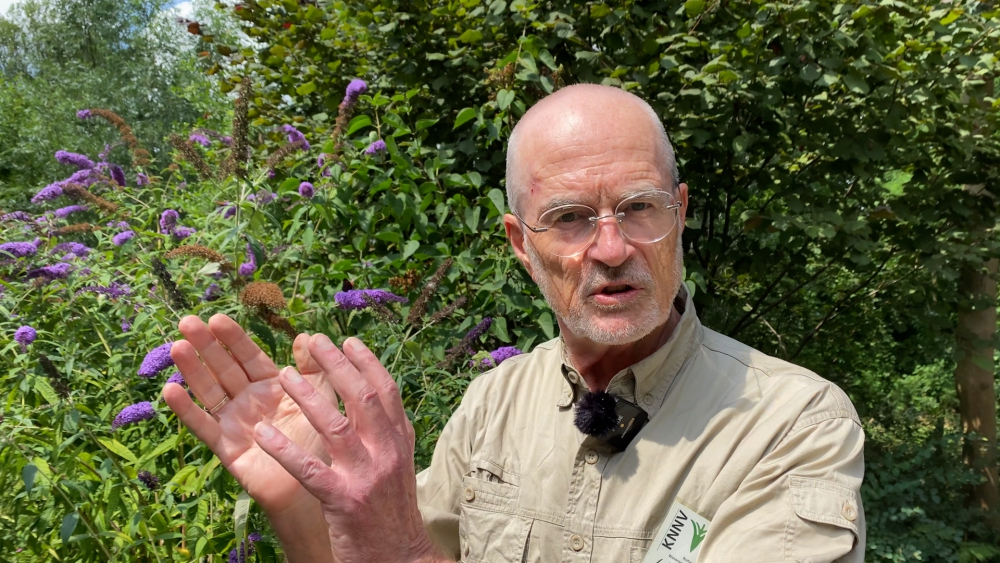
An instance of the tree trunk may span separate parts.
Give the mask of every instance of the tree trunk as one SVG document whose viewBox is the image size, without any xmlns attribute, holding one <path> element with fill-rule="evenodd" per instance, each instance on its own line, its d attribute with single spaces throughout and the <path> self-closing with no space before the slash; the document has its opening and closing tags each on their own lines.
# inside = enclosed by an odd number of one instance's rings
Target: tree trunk
<svg viewBox="0 0 1000 563">
<path fill-rule="evenodd" d="M 960 411 L 964 433 L 974 432 L 979 437 L 975 440 L 967 440 L 963 451 L 966 464 L 973 468 L 985 478 L 984 482 L 973 488 L 970 501 L 985 511 L 991 511 L 990 525 L 1000 530 L 1000 491 L 998 487 L 997 444 L 997 398 L 994 385 L 994 340 L 997 329 L 997 282 L 998 260 L 994 258 L 980 265 L 968 265 L 962 269 L 958 284 L 960 304 L 957 317 L 956 338 L 960 357 L 955 372 Z"/>
</svg>

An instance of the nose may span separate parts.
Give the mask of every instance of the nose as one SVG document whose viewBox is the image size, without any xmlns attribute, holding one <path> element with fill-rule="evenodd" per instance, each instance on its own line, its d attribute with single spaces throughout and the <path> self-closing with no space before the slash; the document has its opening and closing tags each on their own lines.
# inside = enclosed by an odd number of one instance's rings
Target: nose
<svg viewBox="0 0 1000 563">
<path fill-rule="evenodd" d="M 591 245 L 588 251 L 588 256 L 592 259 L 599 261 L 610 267 L 616 267 L 622 264 L 634 253 L 635 249 L 624 237 L 616 217 L 611 216 L 599 219 L 595 228 L 597 232 L 595 236 L 596 240 Z"/>
</svg>

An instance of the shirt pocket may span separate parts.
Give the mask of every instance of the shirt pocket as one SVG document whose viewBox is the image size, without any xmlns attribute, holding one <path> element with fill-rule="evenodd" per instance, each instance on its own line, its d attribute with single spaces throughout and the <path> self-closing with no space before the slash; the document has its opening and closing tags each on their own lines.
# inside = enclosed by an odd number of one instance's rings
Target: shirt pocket
<svg viewBox="0 0 1000 563">
<path fill-rule="evenodd" d="M 860 537 L 859 524 L 863 519 L 859 495 L 853 488 L 826 480 L 794 476 L 789 476 L 789 483 L 791 503 L 797 519 L 791 519 L 786 526 L 785 537 L 785 557 L 806 562 L 825 560 L 824 556 L 840 557 L 850 552 L 858 542 Z"/>
<path fill-rule="evenodd" d="M 463 489 L 460 496 L 459 534 L 461 547 L 462 563 L 517 563 L 523 560 L 532 520 L 517 514 L 520 489 L 518 485 L 503 481 L 497 473 L 495 464 L 474 463 L 474 469 L 469 476 L 463 477 Z"/>
</svg>

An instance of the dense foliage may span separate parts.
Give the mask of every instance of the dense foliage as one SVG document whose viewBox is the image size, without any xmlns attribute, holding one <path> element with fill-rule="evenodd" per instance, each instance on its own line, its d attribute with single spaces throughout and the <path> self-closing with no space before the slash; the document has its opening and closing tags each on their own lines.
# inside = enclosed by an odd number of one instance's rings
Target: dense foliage
<svg viewBox="0 0 1000 563">
<path fill-rule="evenodd" d="M 290 362 L 288 329 L 363 337 L 397 376 L 417 432 L 418 465 L 426 463 L 437 434 L 486 351 L 509 344 L 525 351 L 555 334 L 553 317 L 503 242 L 504 142 L 517 119 L 534 101 L 566 83 L 601 82 L 626 88 L 649 101 L 662 116 L 693 198 L 685 233 L 687 281 L 705 324 L 771 353 L 803 364 L 846 387 L 862 415 L 867 432 L 865 500 L 871 561 L 984 561 L 1000 559 L 996 534 L 966 502 L 966 489 L 982 477 L 962 465 L 962 433 L 954 384 L 956 310 L 971 298 L 957 291 L 960 272 L 998 254 L 996 197 L 999 148 L 993 79 L 1000 47 L 993 8 L 987 3 L 816 2 L 548 3 L 306 2 L 259 0 L 228 7 L 256 43 L 226 43 L 224 31 L 197 25 L 209 69 L 229 95 L 242 92 L 232 133 L 182 130 L 172 143 L 176 164 L 129 170 L 126 187 L 111 179 L 112 161 L 99 169 L 89 190 L 28 206 L 20 205 L 45 185 L 18 185 L 0 204 L 26 209 L 31 220 L 5 219 L 1 239 L 31 244 L 3 264 L 3 376 L 9 383 L 3 430 L 0 550 L 27 560 L 185 559 L 229 552 L 253 528 L 262 532 L 254 557 L 272 561 L 275 544 L 256 512 L 245 527 L 236 484 L 157 400 L 170 368 L 147 380 L 138 375 L 147 352 L 177 337 L 176 322 L 183 314 L 231 313 L 281 364 Z M 351 288 L 392 290 L 410 301 L 354 310 L 336 295 Z M 150 400 L 152 418 L 112 430 L 113 419 L 125 406 Z M 422 287 L 446 258 L 453 258 L 425 313 L 418 306 Z M 250 281 L 275 283 L 285 302 L 247 300 Z M 101 127 L 99 115 L 74 123 L 79 105 L 53 118 L 54 127 Z M 75 202 L 90 209 L 36 222 L 41 214 Z M 33 326 L 38 338 L 23 347 L 14 334 L 21 325 Z M 487 316 L 493 319 L 487 334 L 459 342 Z M 367 79 L 367 92 L 344 95 L 352 78 Z M 425 325 L 448 304 L 458 304 L 446 320 Z M 98 147 L 61 145 L 48 148 L 85 151 L 95 159 Z M 71 240 L 86 245 L 85 257 L 68 255 Z M 253 163 L 243 166 L 243 139 L 250 139 Z M 160 478 L 148 491 L 140 470 Z"/>
</svg>

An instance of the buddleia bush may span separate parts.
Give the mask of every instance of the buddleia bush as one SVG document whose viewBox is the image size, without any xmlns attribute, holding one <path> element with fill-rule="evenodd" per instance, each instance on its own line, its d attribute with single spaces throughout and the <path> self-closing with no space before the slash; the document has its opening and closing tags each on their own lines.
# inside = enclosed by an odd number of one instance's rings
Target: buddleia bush
<svg viewBox="0 0 1000 563">
<path fill-rule="evenodd" d="M 345 82 L 337 135 L 308 137 L 291 122 L 272 127 L 251 125 L 246 102 L 256 94 L 251 79 L 240 84 L 231 132 L 192 129 L 171 135 L 174 162 L 162 170 L 141 166 L 124 170 L 115 160 L 143 161 L 144 147 L 117 113 L 102 108 L 83 108 L 75 118 L 103 122 L 120 132 L 121 142 L 94 156 L 62 151 L 54 157 L 66 166 L 67 179 L 30 189 L 31 207 L 3 210 L 0 252 L 1 373 L 7 400 L 0 429 L 0 547 L 9 561 L 189 561 L 213 554 L 216 559 L 276 561 L 277 543 L 262 516 L 241 500 L 239 487 L 209 450 L 189 434 L 159 398 L 167 380 L 184 384 L 169 355 L 182 315 L 232 315 L 279 365 L 291 363 L 291 341 L 298 332 L 324 332 L 338 342 L 355 334 L 367 343 L 396 378 L 417 434 L 417 466 L 427 465 L 437 436 L 469 381 L 483 370 L 553 334 L 551 317 L 541 329 L 511 326 L 537 308 L 501 239 L 502 194 L 496 189 L 477 199 L 455 193 L 450 186 L 481 182 L 477 172 L 438 174 L 445 164 L 426 160 L 425 140 L 434 120 L 411 124 L 407 95 L 386 96 L 361 81 Z M 493 294 L 500 290 L 522 304 L 509 325 Z"/>
</svg>

